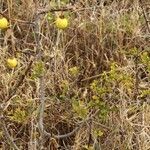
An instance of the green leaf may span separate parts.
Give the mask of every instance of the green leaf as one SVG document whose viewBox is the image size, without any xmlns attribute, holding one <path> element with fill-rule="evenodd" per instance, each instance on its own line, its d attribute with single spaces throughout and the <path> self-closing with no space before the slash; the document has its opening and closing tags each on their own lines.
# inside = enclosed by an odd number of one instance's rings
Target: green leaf
<svg viewBox="0 0 150 150">
<path fill-rule="evenodd" d="M 44 73 L 45 72 L 44 63 L 42 61 L 38 61 L 37 64 L 36 62 L 33 68 L 33 72 L 31 76 L 32 79 L 35 79 L 41 77 Z"/>
<path fill-rule="evenodd" d="M 88 109 L 85 105 L 83 101 L 79 100 L 75 100 L 72 102 L 72 106 L 75 113 L 76 112 L 78 116 L 79 117 L 83 119 L 85 119 L 88 113 Z"/>
</svg>

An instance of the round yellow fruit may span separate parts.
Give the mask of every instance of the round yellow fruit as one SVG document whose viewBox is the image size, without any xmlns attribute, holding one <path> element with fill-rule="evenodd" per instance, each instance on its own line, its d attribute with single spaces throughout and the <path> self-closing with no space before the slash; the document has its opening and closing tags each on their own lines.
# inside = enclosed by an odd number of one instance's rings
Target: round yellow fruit
<svg viewBox="0 0 150 150">
<path fill-rule="evenodd" d="M 11 58 L 13 59 L 7 59 L 7 64 L 9 68 L 15 68 L 16 67 L 18 63 L 16 58 Z"/>
<path fill-rule="evenodd" d="M 4 29 L 8 28 L 8 26 L 9 24 L 7 19 L 3 17 L 3 18 L 0 19 L 0 29 Z"/>
<path fill-rule="evenodd" d="M 58 17 L 55 22 L 56 27 L 59 29 L 64 29 L 68 27 L 68 19 L 64 18 L 62 18 Z"/>
</svg>

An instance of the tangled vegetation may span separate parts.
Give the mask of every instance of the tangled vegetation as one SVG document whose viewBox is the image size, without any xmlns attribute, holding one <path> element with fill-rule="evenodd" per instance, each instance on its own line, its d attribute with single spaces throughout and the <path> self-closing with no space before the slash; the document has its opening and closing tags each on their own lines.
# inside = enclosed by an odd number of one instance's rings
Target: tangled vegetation
<svg viewBox="0 0 150 150">
<path fill-rule="evenodd" d="M 45 0 L 41 1 L 35 0 L 1 0 L 0 3 L 0 99 L 0 149 L 5 150 L 9 150 L 13 149 L 18 150 L 86 150 L 150 150 L 150 24 L 149 8 L 150 4 L 148 0 L 113 0 L 87 1 L 79 0 L 75 1 L 63 0 Z"/>
</svg>

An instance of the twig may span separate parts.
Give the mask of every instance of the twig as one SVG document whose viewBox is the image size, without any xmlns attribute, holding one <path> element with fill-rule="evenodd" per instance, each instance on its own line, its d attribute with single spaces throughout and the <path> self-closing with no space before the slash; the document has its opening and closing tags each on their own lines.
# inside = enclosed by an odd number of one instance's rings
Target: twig
<svg viewBox="0 0 150 150">
<path fill-rule="evenodd" d="M 22 84 L 25 78 L 30 70 L 33 63 L 33 60 L 31 60 L 29 64 L 24 73 L 24 74 L 21 75 L 18 81 L 12 90 L 9 90 L 9 95 L 7 99 L 6 100 L 7 102 L 10 98 L 11 99 L 12 96 L 16 93 L 18 89 Z"/>
<path fill-rule="evenodd" d="M 47 131 L 44 130 L 44 136 L 46 136 L 50 138 L 61 139 L 69 137 L 76 133 L 83 125 L 83 123 L 81 124 L 72 131 L 63 135 L 52 135 L 52 134 L 47 132 Z"/>
<path fill-rule="evenodd" d="M 139 64 L 138 60 L 139 62 L 139 51 L 137 48 L 137 53 L 135 57 L 135 83 L 134 96 L 135 102 L 136 100 L 138 105 L 139 104 L 138 100 L 139 88 L 139 79 L 138 75 L 139 73 L 138 68 Z"/>
<path fill-rule="evenodd" d="M 38 12 L 39 16 L 41 14 L 43 14 L 51 12 L 64 11 L 74 10 L 73 9 L 73 7 L 69 7 L 71 8 L 65 8 L 51 9 L 43 10 Z"/>
<path fill-rule="evenodd" d="M 30 61 L 30 62 L 26 70 L 25 69 L 25 73 L 21 76 L 19 80 L 15 86 L 12 91 L 11 90 L 7 99 L 6 98 L 7 102 L 5 106 L 4 108 L 1 104 L 0 111 L 0 116 L 1 114 L 0 121 L 1 125 L 4 133 L 8 142 L 9 144 L 10 142 L 11 148 L 12 146 L 15 150 L 19 150 L 19 149 L 16 144 L 15 144 L 13 140 L 8 132 L 8 130 L 7 130 L 4 118 L 3 116 L 2 118 L 4 110 L 7 109 L 8 105 L 9 107 L 10 101 L 9 101 L 13 95 L 17 92 L 17 90 L 21 84 L 22 84 L 25 77 L 29 71 L 33 62 L 34 61 Z"/>
<path fill-rule="evenodd" d="M 81 80 L 81 82 L 88 81 L 86 80 L 91 80 L 99 77 L 103 75 L 101 74 L 97 74 L 99 75 L 96 75 L 89 77 L 86 78 Z"/>
<path fill-rule="evenodd" d="M 1 12 L 0 11 L 0 15 L 6 18 L 7 19 L 9 19 L 9 17 Z"/>
<path fill-rule="evenodd" d="M 5 101 L 2 105 L 1 103 L 1 108 L 4 112 L 6 110 L 10 103 L 11 98 L 15 95 L 21 85 L 22 85 L 25 78 L 30 70 L 34 60 L 32 59 L 29 64 L 24 73 L 25 74 L 22 74 L 19 78 L 19 79 L 15 85 L 14 85 L 13 89 L 9 89 L 8 93 L 8 97 L 4 98 L 5 100 Z"/>
<path fill-rule="evenodd" d="M 140 0 L 142 11 L 146 24 L 149 34 L 150 32 L 149 19 L 148 21 L 147 16 L 143 6 L 143 2 L 144 1 Z"/>
<path fill-rule="evenodd" d="M 69 137 L 76 133 L 83 125 L 82 123 L 79 127 L 77 127 L 72 131 L 66 134 L 62 135 L 54 135 L 54 138 L 59 139 L 61 139 Z"/>
<path fill-rule="evenodd" d="M 49 137 L 52 138 L 61 139 L 69 137 L 76 133 L 86 122 L 92 119 L 94 118 L 92 117 L 95 117 L 99 111 L 98 109 L 93 115 L 89 114 L 89 115 L 85 120 L 81 121 L 77 127 L 72 131 L 63 135 L 53 135 L 49 133 L 44 130 L 44 135 Z"/>
<path fill-rule="evenodd" d="M 38 13 L 36 14 L 40 15 L 45 14 L 50 12 L 54 12 L 63 11 L 61 12 L 65 11 L 69 11 L 76 12 L 83 11 L 89 9 L 94 9 L 92 7 L 88 8 L 81 8 L 70 7 L 66 8 L 61 8 L 53 9 L 55 8 L 51 9 L 42 10 L 38 11 Z M 9 20 L 19 22 L 17 23 L 26 24 L 30 24 L 34 25 L 34 22 L 30 21 L 15 19 L 11 18 L 4 14 L 5 13 L 0 12 L 0 16 L 1 15 Z M 96 8 L 100 8 L 98 5 Z M 148 19 L 147 22 L 149 22 Z"/>
<path fill-rule="evenodd" d="M 20 150 L 19 149 L 16 144 L 15 144 L 13 140 L 8 132 L 4 119 L 3 121 L 4 118 L 0 118 L 1 125 L 4 133 L 6 137 L 6 139 L 10 145 L 10 146 L 16 150 Z"/>
<path fill-rule="evenodd" d="M 34 24 L 34 23 L 30 21 L 26 21 L 17 19 L 13 19 L 4 14 L 5 13 L 0 12 L 0 16 L 1 15 L 4 17 L 9 20 L 18 22 L 24 24 Z"/>
</svg>

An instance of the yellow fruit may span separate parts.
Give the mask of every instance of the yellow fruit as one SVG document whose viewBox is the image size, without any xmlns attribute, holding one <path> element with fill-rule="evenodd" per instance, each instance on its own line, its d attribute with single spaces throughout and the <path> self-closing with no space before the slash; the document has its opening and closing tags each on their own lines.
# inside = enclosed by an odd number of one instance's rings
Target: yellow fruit
<svg viewBox="0 0 150 150">
<path fill-rule="evenodd" d="M 12 58 L 14 59 L 7 59 L 7 64 L 9 68 L 15 68 L 16 67 L 18 63 L 16 58 Z"/>
<path fill-rule="evenodd" d="M 68 19 L 64 18 L 62 18 L 58 17 L 55 22 L 56 27 L 59 29 L 64 29 L 68 27 Z"/>
<path fill-rule="evenodd" d="M 9 24 L 7 19 L 3 17 L 3 18 L 0 19 L 0 29 L 4 29 L 8 28 L 8 26 Z"/>
</svg>

